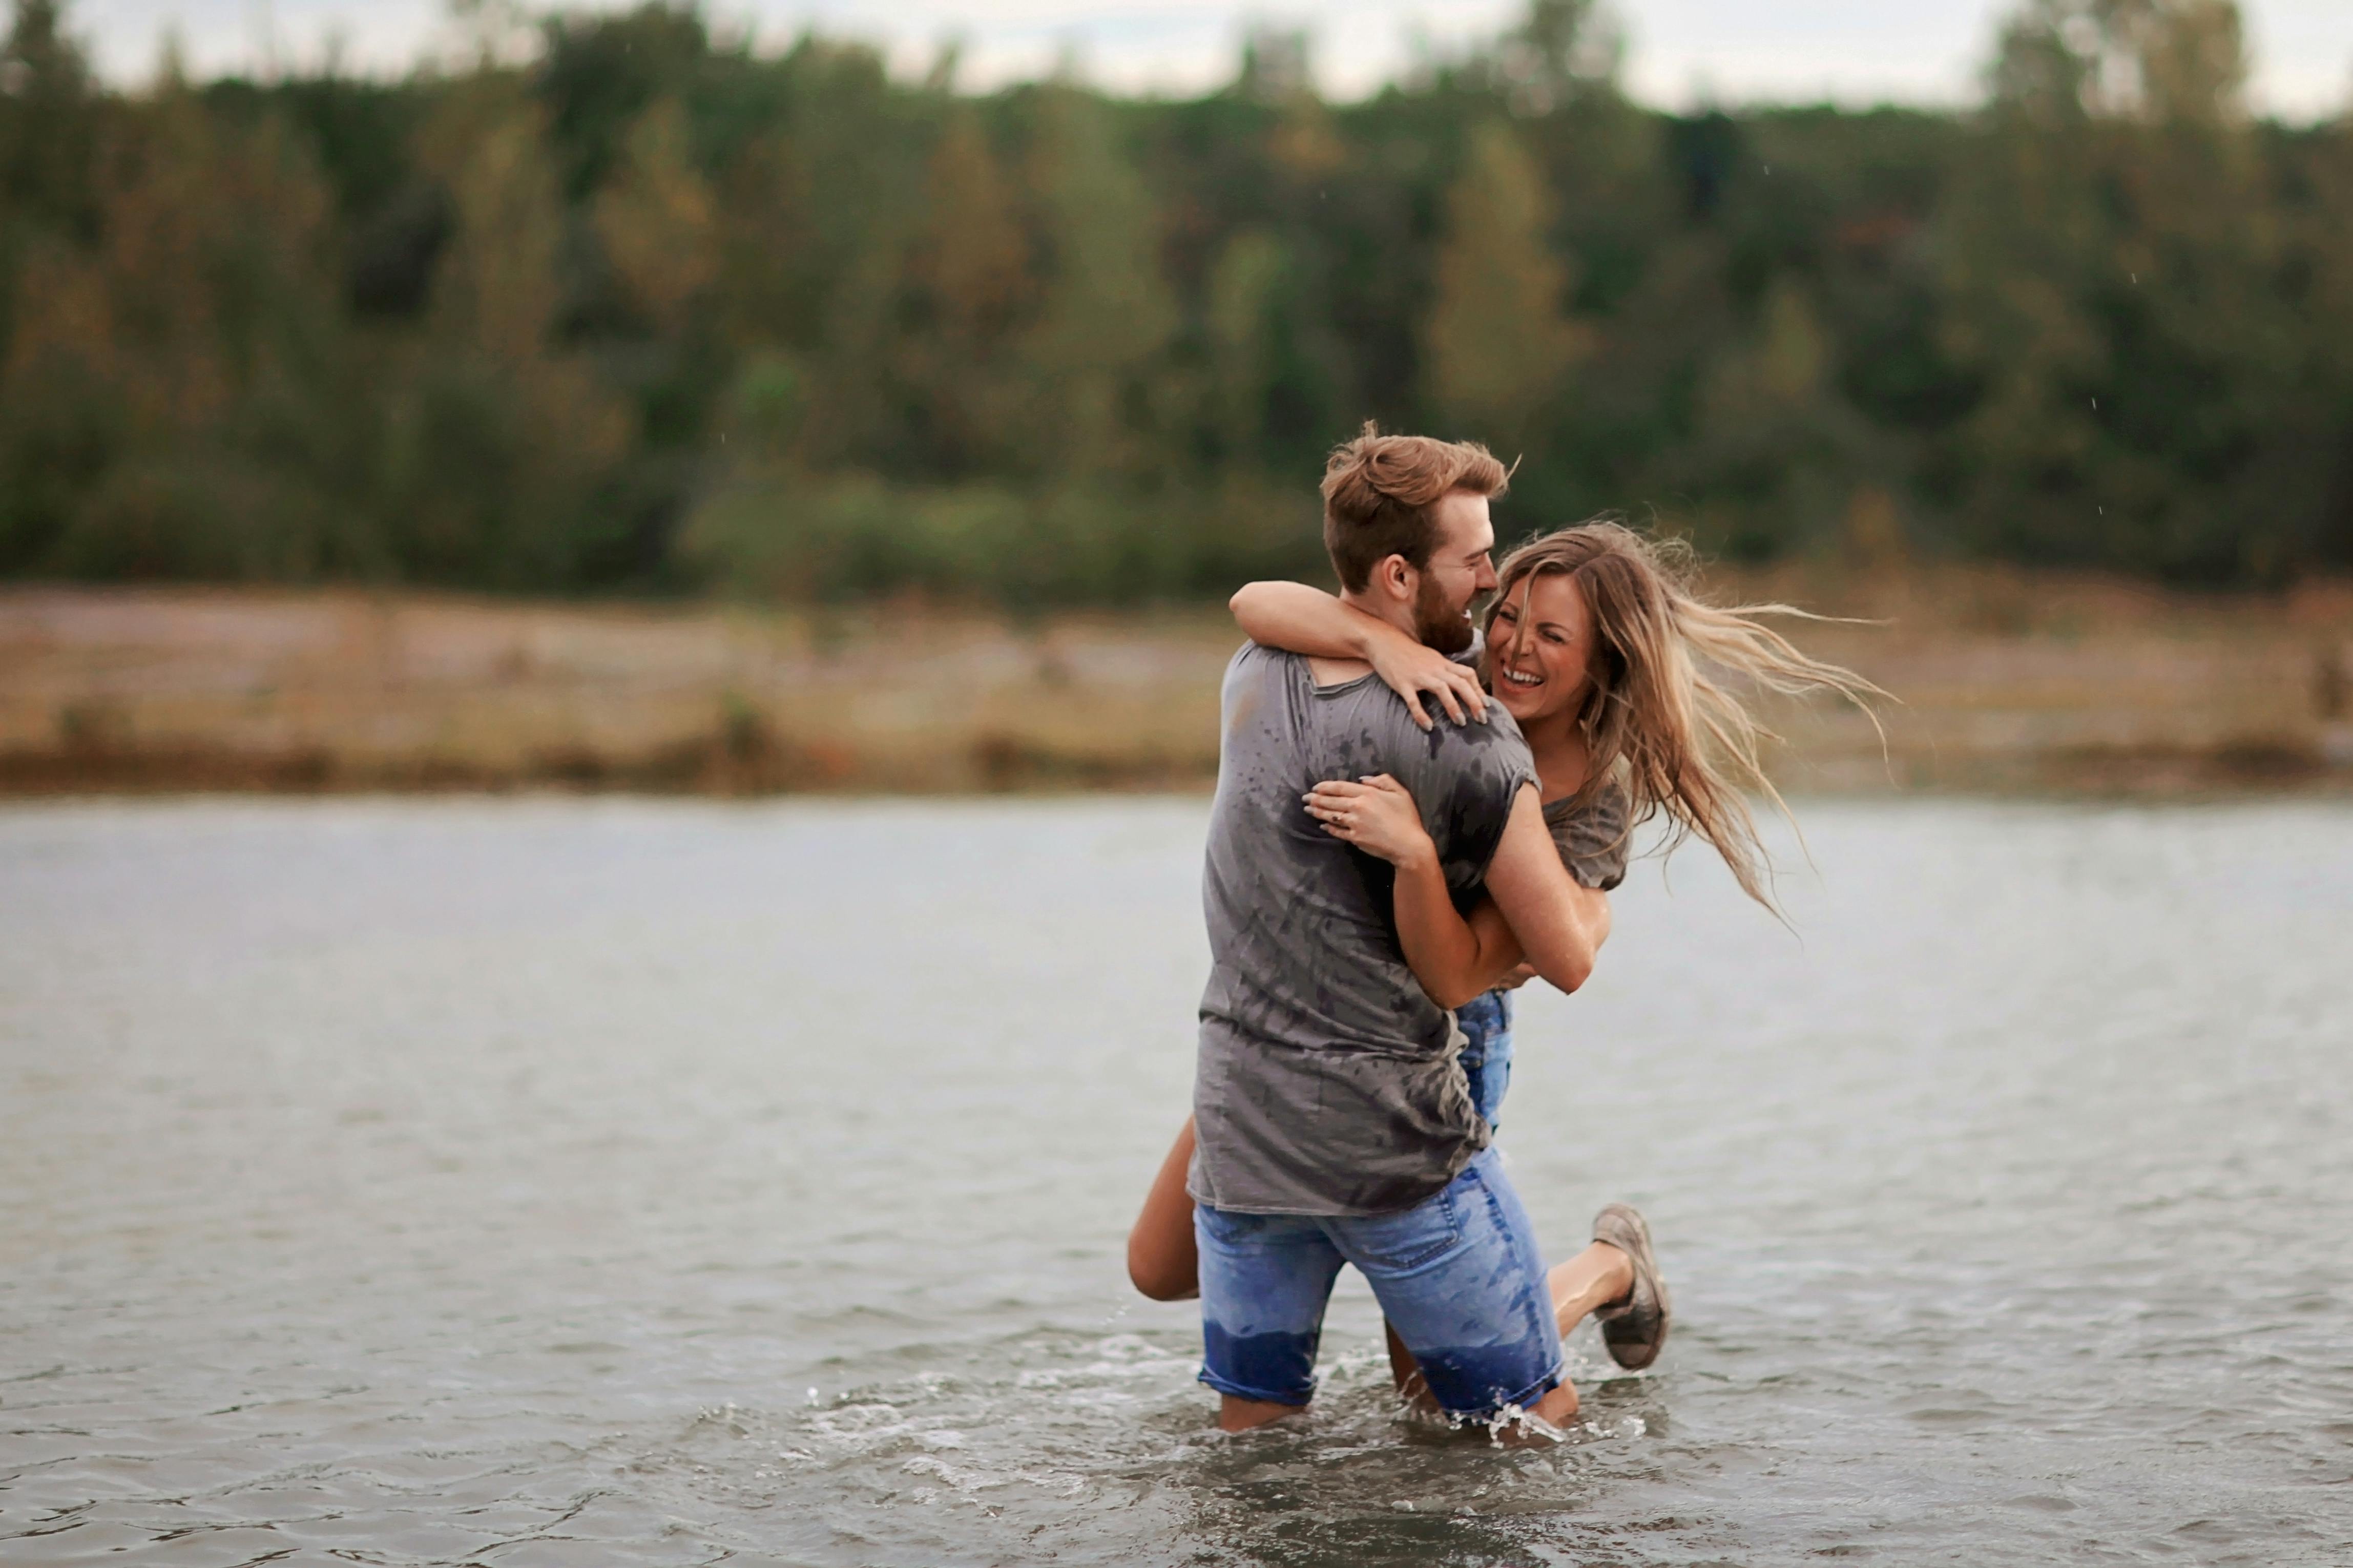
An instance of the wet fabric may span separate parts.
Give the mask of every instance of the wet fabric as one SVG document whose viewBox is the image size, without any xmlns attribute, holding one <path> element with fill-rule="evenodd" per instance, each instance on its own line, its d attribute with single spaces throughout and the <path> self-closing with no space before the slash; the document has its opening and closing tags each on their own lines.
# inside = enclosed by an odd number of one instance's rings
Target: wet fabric
<svg viewBox="0 0 2353 1568">
<path fill-rule="evenodd" d="M 1615 778 L 1605 782 L 1588 801 L 1571 795 L 1545 805 L 1543 817 L 1564 864 L 1574 879 L 1585 888 L 1607 891 L 1620 886 L 1627 873 L 1630 856 L 1630 801 L 1622 785 Z"/>
<path fill-rule="evenodd" d="M 1477 1155 L 1441 1191 L 1407 1211 L 1372 1217 L 1238 1214 L 1196 1205 L 1206 1356 L 1199 1379 L 1222 1394 L 1275 1404 L 1305 1405 L 1315 1389 L 1314 1370 L 1328 1297 L 1342 1264 L 1353 1264 L 1366 1277 L 1388 1321 L 1419 1363 L 1433 1394 L 1450 1414 L 1469 1417 L 1491 1416 L 1508 1405 L 1530 1406 L 1560 1382 L 1563 1367 L 1560 1341 L 1532 1224 L 1493 1149 Z"/>
<path fill-rule="evenodd" d="M 1418 729 L 1402 701 L 1372 675 L 1319 689 L 1304 658 L 1250 644 L 1229 664 L 1224 688 L 1220 773 L 1206 856 L 1203 896 L 1213 964 L 1202 1001 L 1195 1099 L 1197 1149 L 1187 1184 L 1196 1200 L 1231 1212 L 1339 1215 L 1380 1214 L 1409 1208 L 1444 1187 L 1489 1139 L 1453 1058 L 1460 1039 L 1448 1013 L 1429 1000 L 1407 966 L 1392 929 L 1393 868 L 1329 836 L 1306 812 L 1302 797 L 1315 783 L 1389 773 L 1413 795 L 1459 908 L 1475 902 L 1517 792 L 1535 779 L 1528 751 L 1508 714 L 1491 707 L 1489 722 Z"/>
<path fill-rule="evenodd" d="M 1458 1056 L 1472 1106 L 1492 1132 L 1500 1129 L 1500 1110 L 1511 1079 L 1514 993 L 1500 989 L 1482 994 L 1457 1010 L 1456 1020 L 1464 1040 Z"/>
<path fill-rule="evenodd" d="M 1581 886 L 1609 891 L 1622 883 L 1628 868 L 1628 797 L 1615 780 L 1607 783 L 1594 800 L 1581 804 L 1567 796 L 1543 808 L 1546 826 L 1566 868 Z M 1512 1074 L 1514 991 L 1498 988 L 1481 994 L 1457 1010 L 1456 1020 L 1464 1038 L 1458 1056 L 1472 1104 L 1492 1132 L 1500 1129 L 1500 1110 Z"/>
</svg>

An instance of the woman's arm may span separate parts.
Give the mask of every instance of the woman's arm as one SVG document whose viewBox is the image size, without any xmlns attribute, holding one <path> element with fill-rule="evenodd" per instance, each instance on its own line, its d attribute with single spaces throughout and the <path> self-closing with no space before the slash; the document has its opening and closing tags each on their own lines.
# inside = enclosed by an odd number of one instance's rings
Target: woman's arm
<svg viewBox="0 0 2353 1568">
<path fill-rule="evenodd" d="M 1432 1001 L 1444 1007 L 1455 1008 L 1506 979 L 1523 962 L 1522 945 L 1493 900 L 1482 900 L 1467 920 L 1456 910 L 1435 851 L 1409 794 L 1387 774 L 1355 784 L 1322 783 L 1307 796 L 1308 809 L 1330 832 L 1397 867 L 1393 902 L 1399 939 L 1409 965 Z M 1581 982 L 1609 928 L 1607 895 L 1577 886 L 1562 870 L 1555 894 L 1564 906 L 1557 925 L 1575 931 L 1586 942 L 1583 967 L 1572 974 L 1556 961 L 1546 979 Z"/>
<path fill-rule="evenodd" d="M 1491 897 L 1536 973 L 1565 992 L 1574 992 L 1585 983 L 1611 923 L 1606 897 L 1572 880 L 1543 821 L 1536 787 L 1532 783 L 1520 789 L 1495 854 L 1487 869 L 1486 882 Z"/>
<path fill-rule="evenodd" d="M 1485 696 L 1474 671 L 1415 641 L 1405 632 L 1321 590 L 1298 583 L 1271 581 L 1248 584 L 1232 596 L 1229 605 L 1242 630 L 1256 643 L 1314 658 L 1361 660 L 1405 700 L 1418 724 L 1427 731 L 1433 724 L 1422 707 L 1420 693 L 1431 693 L 1457 724 L 1465 721 L 1465 711 L 1484 721 Z"/>
</svg>

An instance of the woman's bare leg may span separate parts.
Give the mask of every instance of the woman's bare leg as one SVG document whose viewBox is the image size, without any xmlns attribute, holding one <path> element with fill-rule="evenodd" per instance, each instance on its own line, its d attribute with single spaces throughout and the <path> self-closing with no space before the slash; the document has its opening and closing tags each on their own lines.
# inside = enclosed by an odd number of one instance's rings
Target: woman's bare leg
<svg viewBox="0 0 2353 1568">
<path fill-rule="evenodd" d="M 1593 1242 L 1580 1254 L 1549 1270 L 1547 1281 L 1562 1338 L 1566 1339 L 1583 1317 L 1627 1298 L 1634 1288 L 1633 1264 L 1625 1252 L 1609 1243 Z"/>
<path fill-rule="evenodd" d="M 1198 1256 L 1194 1226 L 1194 1204 L 1187 1190 L 1187 1178 L 1195 1143 L 1195 1124 L 1188 1117 L 1154 1181 L 1128 1240 L 1127 1263 L 1132 1281 L 1142 1294 L 1155 1300 L 1171 1301 L 1193 1299 L 1198 1296 Z"/>
</svg>

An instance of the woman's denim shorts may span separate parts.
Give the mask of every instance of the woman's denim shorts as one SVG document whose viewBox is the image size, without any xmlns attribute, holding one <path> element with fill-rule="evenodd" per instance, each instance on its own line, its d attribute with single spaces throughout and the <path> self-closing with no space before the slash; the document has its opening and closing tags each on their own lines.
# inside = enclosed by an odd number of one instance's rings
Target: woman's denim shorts
<svg viewBox="0 0 2353 1568">
<path fill-rule="evenodd" d="M 1543 1263 L 1528 1217 L 1492 1148 L 1478 1154 L 1442 1191 L 1409 1210 L 1375 1216 L 1251 1215 L 1195 1205 L 1206 1355 L 1200 1380 L 1223 1394 L 1262 1402 L 1304 1405 L 1314 1392 L 1314 1370 L 1326 1303 L 1342 1264 L 1354 1264 L 1366 1275 L 1390 1324 L 1419 1362 L 1433 1395 L 1450 1414 L 1489 1416 L 1506 1405 L 1530 1406 L 1561 1381 L 1563 1355 Z"/>
<path fill-rule="evenodd" d="M 1465 1071 L 1472 1104 L 1493 1130 L 1499 1125 L 1500 1110 L 1511 1077 L 1514 993 L 1498 989 L 1481 994 L 1457 1010 L 1455 1018 L 1466 1039 L 1459 1058 Z"/>
</svg>

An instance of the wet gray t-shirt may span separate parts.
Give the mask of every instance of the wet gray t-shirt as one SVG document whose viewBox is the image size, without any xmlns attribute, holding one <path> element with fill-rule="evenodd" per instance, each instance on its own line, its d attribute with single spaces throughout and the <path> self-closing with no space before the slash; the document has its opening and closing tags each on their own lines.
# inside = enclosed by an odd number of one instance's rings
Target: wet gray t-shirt
<svg viewBox="0 0 2353 1568">
<path fill-rule="evenodd" d="M 1556 847 L 1569 875 L 1585 889 L 1612 891 L 1626 879 L 1630 855 L 1630 802 L 1625 789 L 1616 779 L 1609 779 L 1581 804 L 1578 797 L 1566 797 L 1546 804 L 1541 812 Z"/>
<path fill-rule="evenodd" d="M 1203 891 L 1213 967 L 1201 1005 L 1195 1106 L 1197 1146 L 1187 1185 L 1196 1200 L 1229 1211 L 1349 1215 L 1403 1210 L 1440 1190 L 1489 1141 L 1455 1061 L 1461 1037 L 1449 1014 L 1430 1001 L 1406 964 L 1391 923 L 1392 868 L 1332 837 L 1305 812 L 1301 796 L 1316 782 L 1389 773 L 1413 795 L 1459 907 L 1475 903 L 1518 791 L 1535 778 L 1528 750 L 1509 715 L 1491 704 L 1489 722 L 1418 729 L 1402 701 L 1374 676 L 1318 689 L 1305 658 L 1250 644 L 1235 656 L 1225 679 L 1220 774 L 1208 837 Z"/>
</svg>

